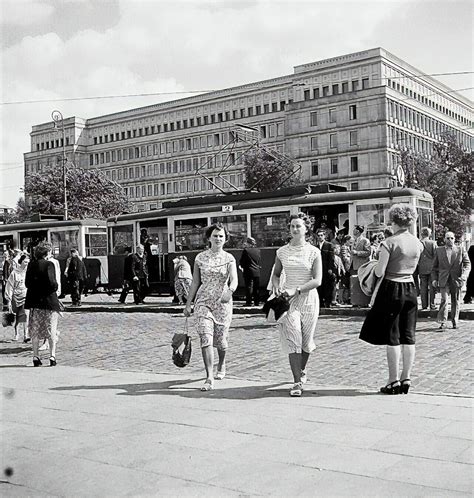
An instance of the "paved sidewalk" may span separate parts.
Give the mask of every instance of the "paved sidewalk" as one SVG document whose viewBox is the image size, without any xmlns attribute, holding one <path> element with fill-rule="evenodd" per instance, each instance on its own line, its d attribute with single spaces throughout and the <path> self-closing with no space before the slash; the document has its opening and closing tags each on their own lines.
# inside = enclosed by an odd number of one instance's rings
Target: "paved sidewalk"
<svg viewBox="0 0 474 498">
<path fill-rule="evenodd" d="M 173 375 L 104 370 L 64 366 L 35 368 L 23 366 L 19 358 L 1 357 L 2 416 L 1 461 L 3 474 L 0 490 L 2 496 L 77 496 L 100 497 L 131 496 L 383 496 L 427 496 L 431 497 L 472 496 L 472 398 L 414 394 L 395 396 L 385 396 L 343 385 L 320 388 L 310 384 L 301 399 L 288 398 L 288 385 L 228 378 L 218 383 L 214 391 L 202 394 L 198 389 L 203 381 L 191 371 L 179 370 Z"/>
</svg>

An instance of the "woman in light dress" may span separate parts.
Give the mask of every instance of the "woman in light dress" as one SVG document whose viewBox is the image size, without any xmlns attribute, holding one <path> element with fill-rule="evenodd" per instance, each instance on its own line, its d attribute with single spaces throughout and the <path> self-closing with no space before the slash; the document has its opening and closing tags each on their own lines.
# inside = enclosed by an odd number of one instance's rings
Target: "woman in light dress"
<svg viewBox="0 0 474 498">
<path fill-rule="evenodd" d="M 183 304 L 187 301 L 190 287 L 192 282 L 192 275 L 191 268 L 187 260 L 187 256 L 182 255 L 175 259 L 177 260 L 174 268 L 175 274 L 175 279 L 174 283 L 175 287 L 175 292 L 178 299 L 179 304 Z"/>
<path fill-rule="evenodd" d="M 272 280 L 273 286 L 273 291 L 276 295 L 285 294 L 290 298 L 290 310 L 278 321 L 283 343 L 289 354 L 289 362 L 293 376 L 294 384 L 289 392 L 290 396 L 298 397 L 302 395 L 303 385 L 307 380 L 306 367 L 310 354 L 315 348 L 314 335 L 319 314 L 319 300 L 317 287 L 321 285 L 322 275 L 321 251 L 306 241 L 306 235 L 311 227 L 309 217 L 302 213 L 290 216 L 290 227 L 291 239 L 289 243 L 277 250 Z M 285 282 L 281 286 L 280 277 L 283 270 L 285 274 Z"/>
<path fill-rule="evenodd" d="M 194 314 L 196 318 L 196 328 L 200 338 L 202 354 L 206 373 L 206 380 L 200 391 L 211 391 L 214 386 L 214 346 L 218 353 L 217 380 L 222 380 L 226 374 L 225 358 L 228 345 L 228 335 L 232 317 L 232 296 L 238 285 L 237 271 L 235 258 L 223 249 L 225 243 L 228 239 L 228 233 L 224 225 L 217 222 L 206 229 L 205 235 L 210 244 L 210 248 L 198 254 L 194 263 L 193 278 L 184 312 L 185 316 L 189 317 L 192 311 L 191 304 L 195 298 Z"/>
</svg>

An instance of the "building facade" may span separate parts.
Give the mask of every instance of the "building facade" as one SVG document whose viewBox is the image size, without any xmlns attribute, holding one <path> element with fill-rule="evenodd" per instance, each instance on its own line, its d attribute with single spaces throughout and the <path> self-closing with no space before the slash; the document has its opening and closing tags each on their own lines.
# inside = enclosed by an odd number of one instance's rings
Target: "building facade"
<svg viewBox="0 0 474 498">
<path fill-rule="evenodd" d="M 299 165 L 305 183 L 336 183 L 351 189 L 381 188 L 393 185 L 396 167 L 403 147 L 429 156 L 435 143 L 445 131 L 452 132 L 466 149 L 473 150 L 473 103 L 433 78 L 422 73 L 382 48 L 377 48 L 294 67 L 293 74 L 182 99 L 97 117 L 86 120 L 74 117 L 64 119 L 65 144 L 50 122 L 33 126 L 31 134 L 31 150 L 25 154 L 25 175 L 42 170 L 61 160 L 63 146 L 70 162 L 84 168 L 97 168 L 122 186 L 138 211 L 160 208 L 162 202 L 185 197 L 244 188 L 243 154 L 255 144 L 291 158 Z"/>
</svg>

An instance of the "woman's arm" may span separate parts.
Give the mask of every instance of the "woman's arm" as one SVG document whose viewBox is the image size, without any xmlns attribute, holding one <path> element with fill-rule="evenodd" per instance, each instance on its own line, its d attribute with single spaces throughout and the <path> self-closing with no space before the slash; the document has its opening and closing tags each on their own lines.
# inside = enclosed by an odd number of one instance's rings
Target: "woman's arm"
<svg viewBox="0 0 474 498">
<path fill-rule="evenodd" d="M 390 254 L 389 250 L 383 242 L 380 246 L 380 247 L 377 264 L 375 268 L 375 275 L 378 277 L 383 277 L 385 274 L 386 268 L 389 260 Z"/>
<path fill-rule="evenodd" d="M 322 279 L 322 263 L 321 254 L 319 253 L 315 258 L 313 262 L 312 269 L 312 273 L 313 279 L 312 279 L 300 287 L 300 292 L 307 292 L 311 290 L 320 286 Z"/>
<path fill-rule="evenodd" d="M 280 282 L 280 278 L 282 270 L 283 269 L 282 264 L 278 256 L 275 256 L 275 262 L 272 274 L 272 282 L 273 292 L 276 294 L 280 293 L 279 292 Z"/>
<path fill-rule="evenodd" d="M 223 294 L 221 298 L 221 302 L 225 303 L 230 301 L 232 297 L 233 292 L 237 289 L 238 284 L 238 280 L 236 264 L 235 259 L 230 263 L 229 272 L 229 281 L 228 288 Z"/>
<path fill-rule="evenodd" d="M 197 261 L 195 261 L 194 266 L 194 270 L 193 277 L 189 292 L 187 298 L 186 305 L 184 311 L 185 316 L 190 316 L 191 312 L 191 305 L 199 288 L 201 284 L 200 270 Z"/>
</svg>

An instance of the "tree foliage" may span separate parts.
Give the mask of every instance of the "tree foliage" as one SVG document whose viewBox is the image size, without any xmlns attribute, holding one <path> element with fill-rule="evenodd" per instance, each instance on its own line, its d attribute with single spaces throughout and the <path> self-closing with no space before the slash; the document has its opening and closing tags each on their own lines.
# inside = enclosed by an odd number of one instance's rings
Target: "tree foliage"
<svg viewBox="0 0 474 498">
<path fill-rule="evenodd" d="M 405 173 L 406 186 L 426 191 L 433 196 L 435 229 L 438 235 L 443 236 L 446 231 L 453 231 L 458 237 L 462 236 L 468 223 L 471 210 L 471 199 L 473 184 L 474 153 L 463 150 L 458 144 L 454 135 L 447 133 L 441 137 L 441 141 L 434 144 L 434 154 L 430 159 L 410 151 L 403 151 L 401 155 L 401 163 Z"/>
<path fill-rule="evenodd" d="M 301 183 L 301 174 L 296 170 L 293 162 L 287 158 L 278 156 L 277 154 L 273 155 L 261 150 L 257 150 L 246 153 L 244 159 L 245 187 L 249 189 L 253 189 L 262 192 L 272 191 L 280 187 L 286 187 Z"/>
<path fill-rule="evenodd" d="M 68 168 L 66 177 L 68 212 L 69 219 L 80 219 L 91 218 L 104 219 L 130 210 L 129 202 L 120 185 L 110 180 L 102 173 L 96 170 L 87 170 L 74 166 Z M 45 214 L 64 214 L 63 179 L 61 165 L 42 173 L 34 173 L 29 175 L 25 183 L 25 200 L 21 199 L 17 202 L 16 210 L 12 217 L 12 221 L 27 221 L 34 214 L 40 213 Z"/>
</svg>

